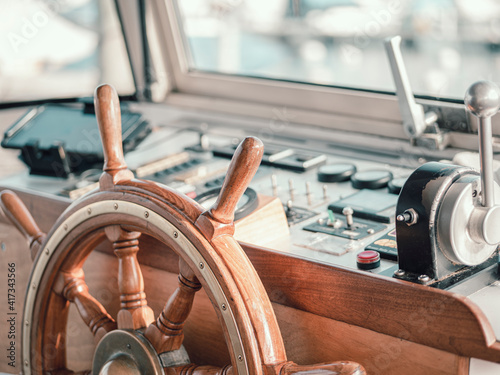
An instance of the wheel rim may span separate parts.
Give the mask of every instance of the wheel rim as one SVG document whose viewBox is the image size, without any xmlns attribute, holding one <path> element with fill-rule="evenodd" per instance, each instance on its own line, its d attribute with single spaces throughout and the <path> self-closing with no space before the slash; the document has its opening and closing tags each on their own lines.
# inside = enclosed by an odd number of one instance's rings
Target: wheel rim
<svg viewBox="0 0 500 375">
<path fill-rule="evenodd" d="M 54 268 L 64 264 L 64 259 L 55 263 L 53 259 L 65 250 L 61 246 L 66 247 L 65 240 L 73 244 L 67 252 L 65 258 L 69 256 L 80 247 L 91 247 L 102 239 L 102 234 L 97 236 L 96 231 L 104 229 L 92 227 L 92 221 L 98 218 L 103 219 L 105 215 L 119 217 L 124 216 L 140 220 L 150 226 L 149 231 L 143 232 L 158 237 L 159 233 L 164 235 L 160 239 L 164 243 L 168 243 L 167 239 L 179 246 L 171 248 L 178 253 L 180 247 L 185 251 L 177 255 L 186 257 L 190 264 L 195 265 L 200 278 L 212 302 L 219 306 L 220 315 L 227 330 L 227 339 L 233 349 L 229 351 L 234 354 L 232 363 L 237 369 L 239 374 L 248 374 L 248 368 L 261 368 L 260 363 L 250 363 L 242 343 L 240 329 L 236 321 L 232 307 L 220 283 L 215 276 L 210 262 L 205 259 L 194 245 L 182 231 L 162 216 L 149 208 L 138 204 L 120 200 L 105 200 L 92 203 L 81 208 L 66 218 L 62 217 L 53 233 L 49 236 L 34 265 L 29 285 L 33 286 L 27 292 L 24 314 L 25 322 L 23 333 L 23 360 L 26 374 L 31 374 L 32 369 L 37 369 L 45 370 L 39 364 L 31 362 L 30 352 L 39 353 L 38 343 L 33 343 L 33 333 L 39 327 L 33 326 L 33 317 L 36 311 L 40 311 L 44 296 L 50 293 L 52 283 L 43 281 L 48 272 L 53 275 Z M 95 236 L 95 241 L 77 244 L 85 236 L 90 234 Z M 91 229 L 87 228 L 75 238 L 69 238 L 85 224 L 90 225 Z M 249 342 L 249 347 L 254 349 L 253 362 L 258 358 L 255 342 Z M 149 212 L 148 218 L 144 217 L 145 210 Z M 45 284 L 44 291 L 38 287 Z M 84 259 L 89 254 L 83 254 Z M 52 266 L 48 269 L 50 264 L 52 260 Z"/>
<path fill-rule="evenodd" d="M 164 353 L 174 356 L 184 338 L 182 329 L 191 309 L 195 293 L 203 286 L 222 326 L 232 365 L 221 368 L 191 364 L 172 365 L 174 373 L 223 374 L 288 375 L 308 372 L 364 374 L 363 368 L 355 363 L 339 362 L 302 366 L 287 361 L 282 338 L 271 303 L 259 277 L 246 255 L 234 238 L 234 212 L 238 202 L 257 170 L 263 154 L 263 143 L 256 138 L 247 137 L 236 150 L 217 200 L 205 213 L 196 202 L 164 186 L 150 182 L 135 179 L 125 163 L 121 145 L 121 125 L 118 98 L 115 90 L 107 84 L 96 88 L 96 113 L 104 149 L 104 170 L 99 181 L 100 188 L 69 207 L 57 221 L 48 236 L 41 232 L 26 208 L 15 194 L 7 192 L 0 193 L 0 205 L 29 241 L 32 257 L 36 257 L 26 296 L 22 337 L 22 356 L 25 374 L 67 375 L 65 336 L 70 302 L 74 302 L 82 319 L 92 331 L 96 343 L 114 343 L 117 336 L 135 340 L 136 353 L 152 359 L 152 367 L 140 371 L 148 373 L 162 371 L 158 359 Z M 153 311 L 147 302 L 141 268 L 138 262 L 139 238 L 143 233 L 155 238 L 179 255 L 179 284 L 155 322 Z M 118 259 L 118 283 L 121 307 L 116 322 L 90 293 L 82 268 L 86 259 L 105 236 L 111 242 Z M 140 361 L 125 351 L 120 353 L 108 348 L 105 356 L 94 355 L 95 371 L 102 375 L 109 375 L 126 368 L 133 375 L 142 368 Z"/>
</svg>

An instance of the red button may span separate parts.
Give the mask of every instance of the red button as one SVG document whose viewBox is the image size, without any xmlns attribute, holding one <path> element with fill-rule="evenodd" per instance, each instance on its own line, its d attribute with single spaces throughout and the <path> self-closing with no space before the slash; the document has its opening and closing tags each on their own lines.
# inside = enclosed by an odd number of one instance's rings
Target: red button
<svg viewBox="0 0 500 375">
<path fill-rule="evenodd" d="M 372 269 L 376 268 L 380 266 L 380 255 L 377 251 L 367 250 L 357 254 L 357 264 L 358 268 L 366 270 L 368 269 Z"/>
</svg>

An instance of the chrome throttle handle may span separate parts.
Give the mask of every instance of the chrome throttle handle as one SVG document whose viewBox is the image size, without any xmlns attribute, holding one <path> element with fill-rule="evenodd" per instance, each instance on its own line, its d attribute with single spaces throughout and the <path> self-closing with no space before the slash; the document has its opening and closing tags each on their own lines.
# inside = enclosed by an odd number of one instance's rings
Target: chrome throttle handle
<svg viewBox="0 0 500 375">
<path fill-rule="evenodd" d="M 497 113 L 500 107 L 500 90 L 497 85 L 492 82 L 486 81 L 479 81 L 470 86 L 465 95 L 464 102 L 467 108 L 479 121 L 478 131 L 479 139 L 480 170 L 481 176 L 481 206 L 475 208 L 470 217 L 468 227 L 471 237 L 476 241 L 483 241 L 489 245 L 495 245 L 500 243 L 500 231 L 497 229 L 500 222 L 500 205 L 495 205 L 495 187 L 493 165 L 493 156 L 492 133 L 491 117 Z"/>
<path fill-rule="evenodd" d="M 497 85 L 492 82 L 486 81 L 479 81 L 470 86 L 465 95 L 464 101 L 467 109 L 478 118 L 479 122 L 478 132 L 479 136 L 479 148 L 481 176 L 482 202 L 482 207 L 491 207 L 495 206 L 494 189 L 493 158 L 492 135 L 491 117 L 497 113 L 500 107 L 500 90 Z"/>
</svg>

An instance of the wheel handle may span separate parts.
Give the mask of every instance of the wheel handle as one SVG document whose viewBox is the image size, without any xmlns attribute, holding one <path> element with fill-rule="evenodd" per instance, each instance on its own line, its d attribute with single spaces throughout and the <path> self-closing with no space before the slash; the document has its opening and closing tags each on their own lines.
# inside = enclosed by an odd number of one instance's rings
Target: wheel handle
<svg viewBox="0 0 500 375">
<path fill-rule="evenodd" d="M 122 136 L 121 116 L 118 96 L 116 90 L 111 86 L 107 84 L 103 84 L 96 88 L 94 98 L 96 116 L 102 141 L 104 156 L 104 160 L 103 173 L 99 181 L 101 190 L 108 190 L 121 181 L 126 181 L 134 178 L 133 173 L 128 169 L 123 155 Z"/>
<path fill-rule="evenodd" d="M 32 260 L 34 259 L 46 236 L 40 229 L 28 209 L 16 194 L 9 190 L 6 190 L 0 193 L 0 205 L 6 216 L 26 238 L 28 241 L 31 253 Z"/>
</svg>

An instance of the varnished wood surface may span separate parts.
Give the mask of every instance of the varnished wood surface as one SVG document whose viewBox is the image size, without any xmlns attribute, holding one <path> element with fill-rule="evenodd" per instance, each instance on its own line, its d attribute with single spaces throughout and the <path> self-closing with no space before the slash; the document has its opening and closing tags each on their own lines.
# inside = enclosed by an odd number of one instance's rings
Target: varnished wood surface
<svg viewBox="0 0 500 375">
<path fill-rule="evenodd" d="M 177 289 L 173 292 L 156 321 L 148 326 L 145 332 L 145 337 L 150 341 L 157 352 L 160 353 L 180 349 L 184 339 L 184 334 L 183 330 L 185 322 L 191 311 L 195 295 L 201 288 L 201 284 L 186 263 L 181 258 L 179 268 L 178 285 Z"/>
<path fill-rule="evenodd" d="M 55 221 L 61 214 L 71 203 L 69 199 L 62 197 L 50 196 L 39 196 L 35 197 L 32 192 L 15 189 L 14 193 L 19 197 L 26 207 L 28 211 L 32 216 L 42 232 L 47 233 L 50 231 Z M 10 225 L 11 221 L 5 217 L 2 210 L 0 214 L 0 222 L 6 224 Z M 15 227 L 11 226 L 9 231 L 13 231 L 18 232 Z M 0 184 L 0 191 L 6 190 Z"/>
<path fill-rule="evenodd" d="M 258 276 L 247 257 L 241 252 L 232 250 L 237 246 L 239 246 L 234 238 L 229 236 L 217 237 L 212 240 L 218 253 L 230 273 L 232 278 L 235 282 L 247 311 L 251 326 L 255 328 L 254 335 L 258 345 L 263 366 L 272 366 L 280 364 L 287 360 L 281 333 L 268 296 Z"/>
<path fill-rule="evenodd" d="M 55 292 L 69 301 L 75 304 L 82 319 L 87 325 L 94 336 L 96 344 L 104 335 L 117 327 L 115 320 L 111 317 L 100 303 L 90 293 L 87 285 L 84 279 L 84 273 L 81 268 L 77 268 L 69 272 L 60 272 L 53 288 Z"/>
<path fill-rule="evenodd" d="M 45 238 L 45 234 L 40 229 L 30 213 L 20 198 L 14 193 L 8 190 L 5 190 L 0 193 L 0 207 L 4 213 L 21 233 L 25 236 L 28 242 L 32 259 L 34 259 L 42 243 Z"/>
<path fill-rule="evenodd" d="M 237 204 L 257 171 L 261 161 L 264 150 L 263 143 L 258 139 L 254 137 L 247 137 L 240 143 L 233 156 L 220 192 L 216 202 L 209 211 L 212 218 L 217 221 L 225 224 L 234 222 L 234 214 Z"/>
<path fill-rule="evenodd" d="M 96 88 L 94 96 L 95 111 L 102 142 L 104 154 L 104 163 L 103 170 L 109 173 L 127 168 L 124 158 L 121 140 L 122 140 L 121 114 L 118 96 L 115 89 L 109 85 L 104 84 Z"/>
<path fill-rule="evenodd" d="M 121 111 L 118 96 L 116 90 L 110 85 L 104 84 L 96 88 L 94 96 L 95 112 L 103 146 L 104 158 L 103 174 L 100 179 L 100 185 L 102 189 L 107 189 L 119 181 L 128 180 L 133 178 L 132 172 L 128 170 L 124 159 L 122 141 Z"/>
<path fill-rule="evenodd" d="M 499 362 L 500 353 L 496 348 L 492 331 L 482 313 L 463 297 L 429 288 L 349 270 L 334 270 L 327 266 L 262 249 L 244 246 L 249 257 L 260 276 L 272 301 L 331 319 L 368 328 L 372 330 L 461 355 L 474 356 Z M 35 220 L 46 225 L 54 220 L 67 204 L 55 198 L 46 200 L 20 193 L 20 195 L 34 211 Z M 177 273 L 178 269 L 176 264 L 169 261 L 154 241 L 148 248 L 148 256 L 138 257 L 141 263 L 151 265 Z"/>
<path fill-rule="evenodd" d="M 140 180 L 133 180 L 131 181 L 125 181 L 120 183 L 120 191 L 124 191 L 133 193 L 146 199 L 161 201 L 171 202 L 170 205 L 176 207 L 189 221 L 194 222 L 204 210 L 202 206 L 187 196 L 178 194 L 174 189 L 164 185 L 150 181 Z M 148 194 L 144 194 L 146 190 Z"/>
<path fill-rule="evenodd" d="M 165 218 L 183 233 L 218 279 L 219 284 L 216 290 L 209 288 L 212 303 L 223 311 L 230 309 L 237 331 L 233 333 L 222 317 L 223 312 L 219 312 L 219 318 L 225 332 L 227 342 L 234 341 L 236 332 L 241 349 L 233 345 L 229 345 L 233 365 L 245 357 L 245 367 L 253 374 L 277 374 L 287 360 L 282 339 L 270 301 L 258 276 L 242 249 L 232 236 L 234 229 L 234 213 L 237 204 L 257 170 L 263 155 L 263 143 L 256 138 L 247 137 L 239 145 L 233 157 L 217 200 L 210 209 L 191 221 L 182 216 L 185 206 L 178 207 L 170 200 L 156 202 L 155 211 Z M 137 301 L 146 301 L 142 289 L 142 275 L 136 258 L 138 237 L 122 228 L 119 215 L 111 216 L 105 229 L 108 239 L 112 241 L 119 260 L 119 278 L 122 306 L 117 319 L 119 328 L 145 328 L 153 312 L 142 302 L 136 307 Z M 103 142 L 105 158 L 104 171 L 100 179 L 100 190 L 119 190 L 118 181 L 129 181 L 138 188 L 140 194 L 146 195 L 146 204 L 155 205 L 149 191 L 140 189 L 140 182 L 130 181 L 124 161 L 121 143 L 121 122 L 116 91 L 108 85 L 97 87 L 95 98 L 97 119 Z M 158 350 L 177 349 L 181 345 L 179 330 L 191 308 L 194 293 L 198 288 L 196 281 L 200 276 L 197 264 L 180 265 L 180 287 L 165 307 L 160 318 L 146 330 Z M 154 228 L 132 217 L 128 225 L 136 225 L 144 232 L 155 235 Z M 90 194 L 81 204 L 76 204 L 58 220 L 59 223 L 93 198 Z M 129 194 L 122 197 L 123 201 L 141 203 L 141 197 Z M 170 237 L 161 230 L 155 233 L 167 243 L 172 244 Z M 173 246 L 183 261 L 187 260 L 184 248 Z M 214 298 L 221 288 L 226 302 L 222 303 Z M 194 274 L 186 279 L 185 268 L 191 268 Z M 74 229 L 76 235 L 84 235 L 86 231 Z M 198 208 L 196 204 L 187 201 L 189 207 Z M 123 317 L 131 315 L 130 324 Z M 208 282 L 203 277 L 204 286 L 208 288 Z M 148 318 L 141 312 L 146 309 Z M 94 229 L 104 224 L 96 223 Z M 60 258 L 65 254 L 60 250 Z"/>
<path fill-rule="evenodd" d="M 278 374 L 274 368 L 278 369 L 287 362 L 281 335 L 271 305 L 256 273 L 237 243 L 229 236 L 218 236 L 212 239 L 213 248 L 202 242 L 207 241 L 194 227 L 185 220 L 181 214 L 167 205 L 157 206 L 151 201 L 143 201 L 144 209 L 152 208 L 166 218 L 177 225 L 194 245 L 217 278 L 238 326 L 238 332 L 247 361 L 247 365 L 251 374 Z M 133 233 L 124 228 L 136 226 L 142 230 L 160 238 L 182 255 L 184 250 L 165 233 L 163 229 L 150 225 L 142 219 L 135 219 L 123 214 L 110 212 L 109 214 L 91 217 L 79 225 L 78 230 L 73 229 L 56 248 L 42 280 L 39 281 L 38 295 L 34 313 L 40 321 L 39 326 L 31 331 L 32 339 L 37 344 L 31 348 L 36 353 L 46 349 L 45 341 L 37 341 L 39 337 L 45 338 L 61 334 L 61 327 L 66 324 L 64 319 L 57 320 L 57 324 L 46 324 L 53 321 L 53 317 L 58 309 L 52 305 L 43 303 L 47 297 L 45 290 L 53 284 L 53 276 L 59 268 L 66 269 L 79 265 L 94 246 L 92 238 L 102 238 L 94 230 L 105 226 L 108 239 L 114 243 L 115 253 L 119 250 L 137 247 L 136 236 L 130 238 L 122 233 Z M 131 195 L 124 195 L 115 188 L 115 192 L 99 192 L 79 202 L 57 220 L 61 223 L 82 207 L 87 207 L 88 202 L 121 198 L 129 202 L 139 203 L 142 199 Z M 50 370 L 65 367 L 64 361 L 55 362 L 51 359 L 44 360 L 36 366 L 36 371 Z M 121 223 L 122 229 L 116 233 L 110 223 Z M 230 345 L 233 365 L 236 353 Z M 119 265 L 118 279 L 123 280 L 120 270 L 124 265 Z M 120 327 L 122 309 L 118 314 L 118 327 Z M 127 251 L 127 255 L 135 255 L 136 250 Z M 190 264 L 191 270 L 198 270 L 197 265 Z M 217 311 L 222 307 L 225 311 L 224 305 L 218 305 Z M 122 293 L 122 282 L 118 282 Z M 61 354 L 54 358 L 64 358 Z M 269 369 L 262 373 L 263 368 Z M 228 329 L 223 324 L 223 330 Z"/>
<path fill-rule="evenodd" d="M 333 364 L 326 363 L 318 364 L 313 366 L 309 365 L 298 365 L 294 363 L 290 363 L 285 365 L 281 370 L 280 375 L 321 375 L 364 375 L 365 371 L 359 364 L 351 362 L 344 361 Z"/>
<path fill-rule="evenodd" d="M 144 292 L 144 285 L 143 278 L 140 266 L 137 260 L 137 254 L 139 250 L 139 239 L 142 233 L 136 232 L 131 232 L 123 230 L 120 225 L 113 225 L 105 228 L 105 232 L 108 240 L 112 242 L 115 254 L 118 258 L 119 267 L 118 270 L 118 280 L 120 293 L 121 309 L 118 314 L 117 321 L 117 325 L 119 329 L 143 329 L 153 322 L 154 318 L 153 312 L 147 304 L 146 294 Z"/>
<path fill-rule="evenodd" d="M 500 362 L 500 348 L 490 324 L 479 308 L 465 297 L 436 289 L 364 272 L 331 267 L 279 253 L 246 246 L 247 253 L 259 274 L 271 298 L 275 302 L 315 314 L 389 335 L 464 356 L 470 356 Z"/>
<path fill-rule="evenodd" d="M 69 233 L 64 238 L 59 248 L 68 254 L 70 244 L 76 242 L 81 254 L 71 254 L 67 257 L 51 257 L 42 278 L 36 282 L 36 296 L 34 300 L 33 315 L 35 324 L 25 326 L 31 339 L 30 352 L 34 353 L 28 359 L 33 374 L 41 374 L 45 372 L 57 374 L 67 368 L 66 364 L 67 360 L 65 343 L 68 336 L 67 319 L 71 303 L 57 291 L 57 280 L 61 272 L 71 272 L 81 267 L 85 259 L 86 254 L 89 254 L 104 237 L 103 230 L 92 236 L 77 236 L 73 233 Z"/>
<path fill-rule="evenodd" d="M 290 362 L 280 367 L 278 372 L 275 374 L 284 375 L 365 375 L 366 373 L 364 369 L 357 363 L 344 361 L 333 364 L 300 365 Z M 233 368 L 230 364 L 224 367 L 206 366 L 199 366 L 192 364 L 171 368 L 165 368 L 166 375 L 234 375 Z"/>
<path fill-rule="evenodd" d="M 360 366 L 342 362 L 314 365 L 296 365 L 287 361 L 279 328 L 270 302 L 257 274 L 237 243 L 226 233 L 232 234 L 233 209 L 258 166 L 262 152 L 262 144 L 252 138 L 247 138 L 248 148 L 239 148 L 232 163 L 220 197 L 207 214 L 195 216 L 200 207 L 175 193 L 146 182 L 136 181 L 124 163 L 121 147 L 119 110 L 116 94 L 109 86 L 101 86 L 96 92 L 96 109 L 105 151 L 105 170 L 100 180 L 100 191 L 73 207 L 66 217 L 87 203 L 124 194 L 126 200 L 156 208 L 194 243 L 209 266 L 213 269 L 234 314 L 251 374 L 258 374 L 263 367 L 265 374 L 310 374 L 321 372 L 326 374 L 345 373 L 364 373 Z M 352 322 L 371 331 L 383 332 L 395 337 L 422 343 L 451 352 L 451 356 L 476 354 L 482 350 L 483 356 L 498 357 L 498 344 L 483 316 L 473 305 L 447 294 L 431 293 L 428 288 L 411 285 L 398 281 L 389 281 L 354 271 L 338 270 L 255 248 L 248 247 L 249 253 L 255 251 L 253 261 L 270 281 L 267 290 L 278 294 L 277 302 L 313 313 L 315 317 L 346 323 Z M 142 275 L 135 257 L 138 250 L 138 236 L 129 237 L 122 233 L 133 233 L 136 226 L 159 238 L 182 255 L 182 249 L 161 234 L 161 230 L 144 227 L 143 221 L 110 214 L 106 217 L 89 220 L 77 231 L 64 238 L 62 243 L 56 250 L 48 271 L 62 270 L 62 290 L 51 290 L 58 272 L 47 272 L 37 288 L 41 291 L 37 300 L 50 302 L 36 304 L 35 314 L 40 320 L 39 327 L 31 329 L 32 340 L 36 343 L 33 365 L 39 372 L 43 369 L 51 371 L 66 367 L 66 356 L 62 344 L 47 345 L 47 339 L 56 338 L 58 343 L 66 340 L 66 315 L 69 309 L 68 300 L 84 300 L 87 305 L 86 288 L 78 276 L 69 272 L 64 278 L 64 270 L 77 270 L 95 244 L 78 236 L 87 235 L 101 236 L 93 232 L 109 221 L 116 224 L 106 232 L 118 256 L 118 284 L 122 299 L 121 310 L 117 313 L 119 326 L 131 328 L 143 328 L 153 321 L 153 311 L 149 310 L 148 319 L 134 319 L 134 312 L 147 307 L 142 289 Z M 415 301 L 427 308 L 434 308 L 439 311 L 432 314 L 424 326 L 430 333 L 430 339 L 421 333 L 422 326 L 409 328 L 402 323 L 409 323 L 407 313 L 415 309 Z M 394 303 L 394 297 L 403 299 L 402 307 L 388 314 L 392 322 L 373 320 L 383 316 L 380 310 Z M 457 319 L 465 320 L 456 333 L 436 327 L 443 323 L 456 323 Z M 121 324 L 120 314 L 132 311 L 129 324 Z M 387 289 L 393 290 L 392 300 L 386 295 L 374 296 L 374 292 Z M 216 316 L 221 320 L 221 306 L 214 304 Z M 123 295 L 134 295 L 133 301 L 126 301 L 124 310 Z M 81 293 L 76 293 L 68 284 L 76 283 Z M 83 309 L 84 322 L 91 326 L 85 317 L 90 311 Z M 170 195 L 169 204 L 162 201 L 164 195 Z M 78 243 L 82 243 L 81 251 L 72 252 L 73 247 L 78 249 Z M 235 363 L 233 348 L 229 346 L 229 353 Z M 443 306 L 431 306 L 436 298 Z M 294 271 L 285 278 L 287 267 Z M 205 368 L 205 374 L 213 373 L 214 369 Z M 159 246 L 160 258 L 166 246 Z M 371 287 L 364 286 L 374 280 L 376 285 Z M 222 330 L 228 338 L 227 328 L 223 324 Z M 207 290 L 208 296 L 215 302 L 211 291 Z M 138 307 L 128 305 L 141 300 Z M 363 311 L 364 306 L 369 308 L 369 315 Z M 127 188 L 136 193 L 127 195 Z M 123 228 L 113 229 L 123 222 Z M 60 319 L 52 319 L 56 314 L 60 314 Z M 200 343 L 196 341 L 195 348 L 199 350 Z M 124 187 L 119 186 L 118 182 L 126 182 Z M 196 270 L 196 265 L 190 264 L 191 269 Z M 331 297 L 335 301 L 324 301 Z M 447 313 L 454 309 L 454 315 Z M 469 338 L 473 344 L 465 342 Z"/>
<path fill-rule="evenodd" d="M 188 365 L 172 368 L 165 368 L 165 374 L 168 375 L 232 375 L 234 374 L 232 366 L 228 365 L 223 367 L 209 366 L 199 366 L 192 364 Z"/>
<path fill-rule="evenodd" d="M 233 345 L 229 346 L 233 364 L 245 357 L 245 365 L 252 374 L 263 374 L 263 368 L 279 365 L 286 361 L 282 340 L 269 300 L 259 279 L 238 243 L 229 237 L 219 237 L 225 232 L 225 227 L 232 228 L 235 206 L 258 168 L 263 152 L 263 143 L 254 138 L 246 138 L 239 147 L 233 160 L 218 200 L 206 215 L 200 214 L 194 221 L 181 215 L 186 210 L 198 210 L 198 205 L 188 201 L 178 207 L 175 203 L 179 194 L 159 188 L 155 190 L 172 195 L 175 199 L 154 201 L 155 197 L 137 181 L 131 181 L 134 177 L 125 164 L 122 147 L 120 109 L 116 92 L 110 85 L 102 85 L 96 89 L 95 98 L 96 115 L 104 150 L 104 168 L 99 182 L 101 191 L 120 191 L 119 182 L 128 181 L 130 187 L 137 189 L 138 195 L 124 195 L 118 199 L 139 204 L 144 200 L 143 207 L 151 206 L 183 233 L 218 279 L 217 290 L 208 289 L 213 303 L 217 304 L 213 293 L 222 293 L 226 302 L 217 307 L 223 310 L 230 308 L 241 349 Z M 161 228 L 149 228 L 146 221 L 130 216 L 111 213 L 91 219 L 71 230 L 53 250 L 51 260 L 44 268 L 43 278 L 36 281 L 37 294 L 34 303 L 33 315 L 39 322 L 37 327 L 28 324 L 32 343 L 28 351 L 36 354 L 25 362 L 36 373 L 51 372 L 65 367 L 64 343 L 46 346 L 47 337 L 65 335 L 66 314 L 56 321 L 54 316 L 60 308 L 57 298 L 65 298 L 66 309 L 69 301 L 90 303 L 89 295 L 83 277 L 73 277 L 90 252 L 92 242 L 99 238 L 96 229 L 105 227 L 106 236 L 112 243 L 119 262 L 118 273 L 121 307 L 117 319 L 118 329 L 143 329 L 153 322 L 153 311 L 147 306 L 141 271 L 136 257 L 140 232 L 128 231 L 121 227 L 122 223 L 138 227 L 139 231 L 154 234 L 174 247 L 179 255 L 186 259 L 185 250 L 177 245 Z M 97 191 L 71 206 L 69 210 L 59 218 L 50 233 L 49 238 L 63 222 L 74 213 L 92 203 L 107 199 L 113 195 L 101 194 Z M 70 275 L 61 279 L 62 288 L 56 285 L 57 297 L 53 299 L 49 297 L 54 284 L 54 275 Z M 224 322 L 220 311 L 219 318 L 225 332 L 226 340 L 235 340 L 235 335 Z M 55 351 L 55 355 L 39 360 L 35 356 L 48 349 Z M 85 305 L 86 309 L 79 309 L 88 326 L 94 327 Z M 173 304 L 187 308 L 192 304 L 179 304 L 174 296 Z M 190 268 L 199 276 L 197 265 L 189 264 Z M 73 293 L 73 285 L 83 293 Z M 98 317 L 107 315 L 97 309 Z M 229 255 L 239 259 L 222 259 Z M 180 316 L 185 315 L 186 311 L 180 311 Z M 155 337 L 155 344 L 162 342 Z"/>
<path fill-rule="evenodd" d="M 273 303 L 273 307 L 278 319 L 289 359 L 301 364 L 328 361 L 336 358 L 357 361 L 365 365 L 369 374 L 390 375 L 394 374 L 417 375 L 468 374 L 468 359 L 445 352 L 384 335 L 365 329 L 312 314 L 296 309 Z M 193 362 L 221 367 L 230 362 L 222 331 L 213 308 L 204 291 L 200 290 L 195 299 L 192 311 L 186 323 L 184 344 L 190 355 Z M 85 263 L 84 268 L 90 293 L 101 302 L 110 314 L 116 317 L 120 307 L 117 276 L 118 262 L 108 244 L 109 256 L 103 252 L 94 252 Z M 91 362 L 94 348 L 94 339 L 91 332 L 82 320 L 75 307 L 71 305 L 68 324 L 68 367 L 74 370 L 87 370 Z M 146 293 L 149 297 L 149 304 L 157 316 L 161 311 L 165 300 L 176 289 L 178 275 L 175 254 L 167 255 L 165 263 L 172 263 L 173 272 L 166 272 L 153 267 L 142 266 Z M 0 253 L 0 259 L 15 261 L 24 268 L 18 268 L 18 285 L 21 290 L 25 290 L 28 275 L 31 264 L 21 263 L 27 257 L 16 250 L 23 245 L 26 251 L 24 239 L 14 231 L 8 238 L 2 237 L 8 247 L 5 251 Z M 21 365 L 13 371 L 4 361 L 0 361 L 0 371 L 17 372 L 21 371 Z M 1 224 L 0 233 L 8 233 L 7 225 Z M 5 289 L 0 289 L 0 298 L 4 298 Z M 24 301 L 20 300 L 17 308 L 22 310 L 22 305 Z M 2 340 L 0 347 L 3 351 L 6 342 Z"/>
<path fill-rule="evenodd" d="M 356 361 L 365 365 L 369 374 L 393 375 L 431 375 L 468 374 L 468 359 L 445 352 L 373 332 L 369 330 L 339 322 L 278 304 L 272 304 L 282 333 L 289 360 L 302 364 L 330 361 L 336 359 Z M 193 362 L 199 365 L 210 365 L 221 368 L 230 362 L 222 331 L 215 312 L 205 292 L 201 290 L 196 295 L 191 313 L 185 323 L 185 346 Z M 91 294 L 100 300 L 111 315 L 116 316 L 120 304 L 117 289 L 118 284 L 116 274 L 118 266 L 115 256 L 94 251 L 84 266 Z M 75 370 L 85 370 L 92 358 L 94 346 L 92 335 L 72 306 L 68 324 L 69 330 L 68 347 L 69 367 Z M 176 289 L 178 274 L 164 271 L 148 266 L 142 266 L 145 289 L 155 314 L 159 314 L 163 307 L 161 302 Z"/>
<path fill-rule="evenodd" d="M 238 203 L 256 172 L 260 164 L 263 153 L 263 145 L 261 141 L 254 137 L 247 137 L 238 146 L 232 158 L 222 186 L 216 201 L 210 208 L 196 219 L 195 224 L 207 239 L 211 240 L 223 235 L 234 235 L 234 212 Z"/>
<path fill-rule="evenodd" d="M 469 359 L 463 357 L 375 332 L 367 329 L 351 325 L 274 303 L 273 304 L 284 338 L 285 346 L 290 359 L 299 364 L 324 362 L 334 358 L 355 361 L 364 365 L 368 374 L 393 375 L 414 375 L 420 374 L 433 375 L 458 374 L 463 375 L 468 374 Z"/>
</svg>

